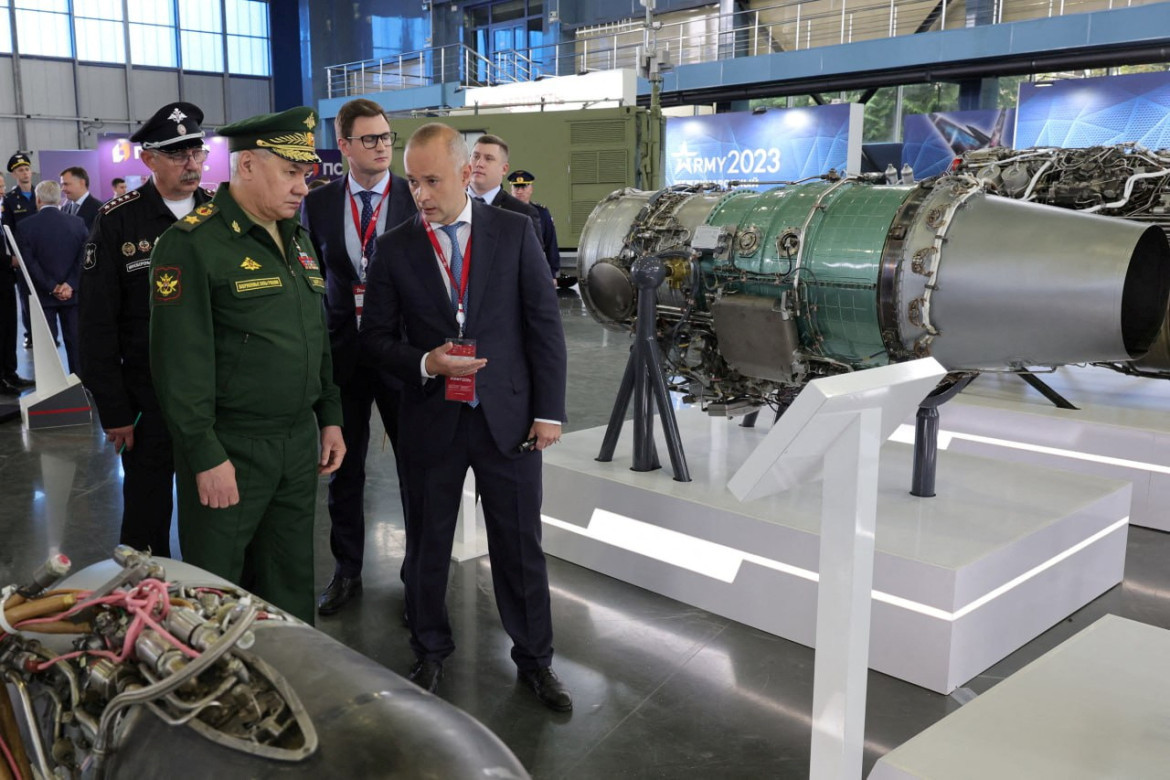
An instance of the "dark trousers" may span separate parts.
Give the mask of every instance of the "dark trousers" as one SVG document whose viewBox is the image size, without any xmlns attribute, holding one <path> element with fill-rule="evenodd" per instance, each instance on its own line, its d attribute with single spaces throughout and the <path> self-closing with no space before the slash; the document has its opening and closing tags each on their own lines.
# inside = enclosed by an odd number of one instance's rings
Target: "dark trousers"
<svg viewBox="0 0 1170 780">
<path fill-rule="evenodd" d="M 330 547 L 336 562 L 335 576 L 350 578 L 360 577 L 363 565 L 365 536 L 364 491 L 366 477 L 365 464 L 369 445 L 371 408 L 376 404 L 397 462 L 397 442 L 399 391 L 389 388 L 370 370 L 358 368 L 348 382 L 339 387 L 343 413 L 343 435 L 346 451 L 341 467 L 329 477 L 328 506 L 331 520 Z"/>
<path fill-rule="evenodd" d="M 229 422 L 215 432 L 234 466 L 240 501 L 234 506 L 215 510 L 200 504 L 194 472 L 177 449 L 175 458 L 179 505 L 179 533 L 183 559 L 246 588 L 311 625 L 314 617 L 313 529 L 316 503 L 319 432 L 311 412 L 285 431 L 262 437 L 233 434 Z"/>
<path fill-rule="evenodd" d="M 25 281 L 23 274 L 17 271 L 17 285 L 19 293 L 18 297 L 20 306 L 21 320 L 23 325 L 25 337 L 31 339 L 31 320 L 29 298 L 30 291 Z"/>
<path fill-rule="evenodd" d="M 78 307 L 74 305 L 68 306 L 53 306 L 45 305 L 42 301 L 42 305 L 50 331 L 55 343 L 58 341 L 59 331 L 58 320 L 60 324 L 60 338 L 64 341 L 67 360 L 67 373 L 74 373 L 81 370 L 77 350 Z"/>
<path fill-rule="evenodd" d="M 120 542 L 140 550 L 150 549 L 155 555 L 171 557 L 170 533 L 173 504 L 174 463 L 172 441 L 161 410 L 143 409 L 134 430 L 134 447 L 122 453 L 124 503 Z"/>
<path fill-rule="evenodd" d="M 546 563 L 541 544 L 541 453 L 533 451 L 514 459 L 502 456 L 487 427 L 482 410 L 463 406 L 454 442 L 442 462 L 427 468 L 412 463 L 406 448 L 400 471 L 406 483 L 406 549 L 403 570 L 412 649 L 420 659 L 442 660 L 455 649 L 446 607 L 447 581 L 455 528 L 467 468 L 473 469 L 484 511 L 494 592 L 502 624 L 513 641 L 512 659 L 522 671 L 550 666 L 553 653 L 550 602 Z"/>
<path fill-rule="evenodd" d="M 0 268 L 0 378 L 8 377 L 17 372 L 17 355 L 16 351 L 18 330 L 16 321 L 17 315 L 17 301 L 15 280 L 10 269 Z M 0 262 L 9 263 L 10 258 L 0 258 Z"/>
</svg>

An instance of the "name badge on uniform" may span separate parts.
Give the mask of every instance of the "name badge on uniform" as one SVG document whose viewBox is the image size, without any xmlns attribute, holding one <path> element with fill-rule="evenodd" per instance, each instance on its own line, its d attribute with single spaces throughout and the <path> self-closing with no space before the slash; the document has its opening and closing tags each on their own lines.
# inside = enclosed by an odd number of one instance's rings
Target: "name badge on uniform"
<svg viewBox="0 0 1170 780">
<path fill-rule="evenodd" d="M 364 303 L 364 296 L 366 288 L 365 284 L 353 284 L 353 290 L 355 311 L 357 326 L 360 326 Z"/>
<path fill-rule="evenodd" d="M 475 400 L 475 374 L 465 376 L 447 376 L 445 384 L 445 399 L 449 401 L 462 402 L 470 402 Z M 474 339 L 450 338 L 446 340 L 454 345 L 448 353 L 449 357 L 460 359 L 474 359 L 476 355 L 476 343 Z"/>
</svg>

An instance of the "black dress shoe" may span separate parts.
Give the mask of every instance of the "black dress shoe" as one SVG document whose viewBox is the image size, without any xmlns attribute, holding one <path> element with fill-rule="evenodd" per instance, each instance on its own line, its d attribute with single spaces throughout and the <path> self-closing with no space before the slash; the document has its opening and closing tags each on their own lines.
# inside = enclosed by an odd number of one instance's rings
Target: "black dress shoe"
<svg viewBox="0 0 1170 780">
<path fill-rule="evenodd" d="M 529 687 L 543 704 L 553 710 L 560 712 L 567 712 L 572 710 L 572 701 L 569 691 L 553 670 L 549 667 L 532 670 L 519 670 L 518 675 L 519 680 Z"/>
<path fill-rule="evenodd" d="M 319 598 L 317 609 L 321 615 L 330 615 L 336 613 L 348 602 L 362 591 L 362 583 L 360 578 L 346 578 L 335 575 Z"/>
<path fill-rule="evenodd" d="M 412 668 L 408 676 L 409 680 L 431 693 L 437 693 L 439 683 L 443 675 L 442 663 L 434 660 L 418 660 Z"/>
<path fill-rule="evenodd" d="M 35 386 L 35 382 L 24 378 L 15 373 L 12 373 L 4 377 L 4 381 L 11 386 L 18 388 L 26 388 Z"/>
<path fill-rule="evenodd" d="M 18 396 L 22 394 L 23 389 L 13 385 L 6 380 L 0 380 L 0 394 L 7 395 L 13 395 Z"/>
</svg>

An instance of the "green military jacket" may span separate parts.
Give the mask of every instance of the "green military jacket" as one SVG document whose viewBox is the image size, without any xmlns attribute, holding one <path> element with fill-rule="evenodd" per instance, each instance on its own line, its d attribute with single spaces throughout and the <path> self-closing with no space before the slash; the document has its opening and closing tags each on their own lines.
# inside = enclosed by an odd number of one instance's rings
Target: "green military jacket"
<svg viewBox="0 0 1170 780">
<path fill-rule="evenodd" d="M 228 184 L 222 184 L 213 199 L 178 221 L 157 240 L 151 263 L 150 360 L 157 396 L 177 446 L 195 472 L 205 471 L 228 459 L 215 431 L 219 429 L 245 435 L 270 436 L 287 435 L 294 423 L 313 412 L 319 427 L 343 423 L 338 389 L 332 380 L 331 353 L 323 306 L 325 283 L 306 230 L 293 218 L 276 223 L 286 250 L 283 256 L 265 228 L 253 222 L 231 196 Z"/>
</svg>

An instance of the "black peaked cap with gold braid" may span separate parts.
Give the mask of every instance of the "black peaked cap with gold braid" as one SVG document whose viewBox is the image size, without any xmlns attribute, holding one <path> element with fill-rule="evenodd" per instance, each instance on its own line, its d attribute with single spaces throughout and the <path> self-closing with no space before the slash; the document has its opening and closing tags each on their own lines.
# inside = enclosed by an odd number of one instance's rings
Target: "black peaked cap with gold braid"
<svg viewBox="0 0 1170 780">
<path fill-rule="evenodd" d="M 219 135 L 228 138 L 229 152 L 253 149 L 265 149 L 289 161 L 303 163 L 321 163 L 320 158 L 316 155 L 314 130 L 317 124 L 317 114 L 312 108 L 301 106 L 277 113 L 259 115 L 221 127 L 217 131 Z"/>
</svg>

